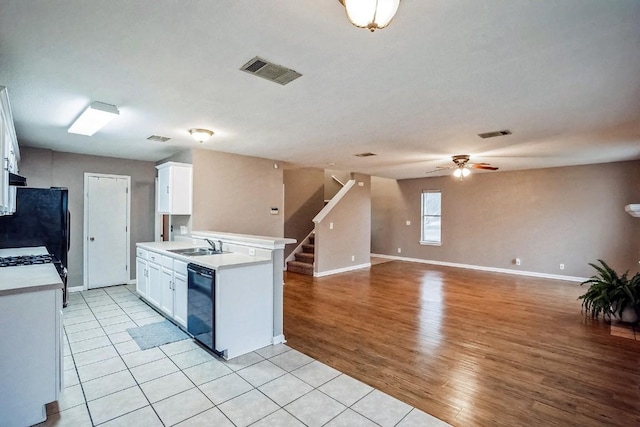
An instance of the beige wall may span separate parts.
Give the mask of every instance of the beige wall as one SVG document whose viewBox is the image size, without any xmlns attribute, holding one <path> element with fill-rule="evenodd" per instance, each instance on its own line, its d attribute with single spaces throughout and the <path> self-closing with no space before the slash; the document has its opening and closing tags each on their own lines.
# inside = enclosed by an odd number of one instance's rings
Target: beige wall
<svg viewBox="0 0 640 427">
<path fill-rule="evenodd" d="M 192 226 L 193 230 L 209 230 L 269 236 L 282 237 L 284 232 L 284 214 L 283 173 L 282 168 L 275 169 L 273 160 L 238 155 L 201 149 L 193 149 L 193 205 Z M 278 215 L 270 215 L 270 207 L 278 208 Z"/>
<path fill-rule="evenodd" d="M 331 177 L 334 176 L 344 184 L 351 179 L 351 173 L 338 170 L 326 169 L 324 171 L 324 200 L 331 200 L 340 190 L 343 187 Z"/>
<path fill-rule="evenodd" d="M 284 170 L 283 175 L 285 187 L 284 224 L 284 237 L 293 238 L 300 243 L 314 228 L 313 218 L 320 212 L 324 205 L 324 175 L 323 170 L 314 168 L 302 168 L 298 169 L 290 169 Z M 288 257 L 297 245 L 286 245 L 284 257 Z"/>
<path fill-rule="evenodd" d="M 617 269 L 638 271 L 640 256 L 640 219 L 631 217 L 623 210 L 626 204 L 640 202 L 640 161 L 518 171 L 475 174 L 461 182 L 449 176 L 396 181 L 374 177 L 372 184 L 372 253 L 527 271 L 583 277 L 592 276 L 593 270 L 587 264 L 601 258 Z M 420 199 L 422 190 L 442 189 L 442 246 L 420 246 Z M 512 262 L 517 256 L 523 260 L 521 266 L 515 266 Z M 559 269 L 560 262 L 566 265 L 564 270 Z M 411 220 L 410 227 L 404 223 Z"/>
<path fill-rule="evenodd" d="M 360 186 L 356 183 L 316 227 L 315 260 L 314 272 L 319 273 L 370 263 L 371 233 L 371 178 L 367 175 L 353 174 L 353 179 L 364 184 Z M 329 226 L 333 223 L 333 229 Z"/>
<path fill-rule="evenodd" d="M 69 252 L 69 286 L 82 286 L 83 276 L 84 174 L 86 172 L 131 176 L 131 222 L 130 277 L 135 279 L 135 242 L 153 241 L 155 178 L 156 172 L 154 162 L 140 161 L 66 153 L 27 147 L 21 147 L 21 157 L 20 171 L 26 177 L 29 186 L 47 188 L 52 186 L 69 188 L 69 207 L 71 214 L 71 248 Z"/>
</svg>

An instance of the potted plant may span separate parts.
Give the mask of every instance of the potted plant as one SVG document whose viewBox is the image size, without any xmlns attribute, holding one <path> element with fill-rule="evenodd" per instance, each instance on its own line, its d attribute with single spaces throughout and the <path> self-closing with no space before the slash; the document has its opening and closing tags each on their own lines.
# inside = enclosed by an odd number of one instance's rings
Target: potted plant
<svg viewBox="0 0 640 427">
<path fill-rule="evenodd" d="M 628 271 L 620 275 L 602 260 L 598 260 L 602 266 L 589 263 L 598 272 L 580 285 L 590 284 L 586 293 L 578 298 L 582 300 L 582 306 L 585 312 L 594 318 L 598 318 L 601 313 L 605 319 L 615 318 L 624 322 L 634 323 L 638 321 L 638 309 L 640 309 L 640 273 L 636 273 L 632 278 L 628 277 Z"/>
</svg>

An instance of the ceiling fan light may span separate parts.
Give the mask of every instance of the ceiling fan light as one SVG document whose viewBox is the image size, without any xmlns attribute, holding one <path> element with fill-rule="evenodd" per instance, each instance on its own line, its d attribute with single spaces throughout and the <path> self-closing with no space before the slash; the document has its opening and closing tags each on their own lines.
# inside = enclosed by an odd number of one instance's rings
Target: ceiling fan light
<svg viewBox="0 0 640 427">
<path fill-rule="evenodd" d="M 214 133 L 215 132 L 205 129 L 195 128 L 191 128 L 189 132 L 195 140 L 201 143 L 206 142 Z"/>
<path fill-rule="evenodd" d="M 463 174 L 462 169 L 458 168 L 456 169 L 455 169 L 453 173 L 454 177 L 459 178 L 461 178 Z"/>
<path fill-rule="evenodd" d="M 353 25 L 362 28 L 367 28 L 372 31 L 383 28 L 389 25 L 396 13 L 399 5 L 399 0 L 341 0 L 345 7 L 348 18 Z"/>
<path fill-rule="evenodd" d="M 469 176 L 470 172 L 470 170 L 466 168 L 461 169 L 462 171 L 462 176 L 465 177 Z"/>
</svg>

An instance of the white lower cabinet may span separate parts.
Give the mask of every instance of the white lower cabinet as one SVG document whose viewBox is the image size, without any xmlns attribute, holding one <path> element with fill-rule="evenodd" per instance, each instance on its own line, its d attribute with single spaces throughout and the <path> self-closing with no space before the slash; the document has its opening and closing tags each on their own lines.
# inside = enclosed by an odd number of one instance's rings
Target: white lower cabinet
<svg viewBox="0 0 640 427">
<path fill-rule="evenodd" d="M 160 306 L 162 298 L 161 277 L 161 265 L 156 263 L 149 260 L 147 262 L 148 290 L 146 299 L 151 303 L 156 306 Z"/>
<path fill-rule="evenodd" d="M 147 289 L 149 286 L 149 282 L 147 274 L 147 252 L 142 249 L 138 249 L 136 260 L 136 290 L 141 297 L 146 298 L 148 290 Z M 145 251 L 142 255 L 140 251 Z"/>
<path fill-rule="evenodd" d="M 164 255 L 138 248 L 136 261 L 137 269 L 136 275 L 137 279 L 136 289 L 139 296 L 143 297 L 146 301 L 153 305 L 167 317 L 172 319 L 177 323 L 186 328 L 187 324 L 187 296 L 188 292 L 187 279 L 187 263 Z"/>
<path fill-rule="evenodd" d="M 176 322 L 186 328 L 187 326 L 187 297 L 188 293 L 187 270 L 187 264 L 181 261 L 175 260 L 174 265 L 173 287 L 174 289 L 174 308 L 173 317 Z"/>
<path fill-rule="evenodd" d="M 161 279 L 161 283 L 162 295 L 160 307 L 163 313 L 170 317 L 173 317 L 174 309 L 174 302 L 173 279 L 173 270 L 167 269 L 166 267 L 162 267 Z"/>
</svg>

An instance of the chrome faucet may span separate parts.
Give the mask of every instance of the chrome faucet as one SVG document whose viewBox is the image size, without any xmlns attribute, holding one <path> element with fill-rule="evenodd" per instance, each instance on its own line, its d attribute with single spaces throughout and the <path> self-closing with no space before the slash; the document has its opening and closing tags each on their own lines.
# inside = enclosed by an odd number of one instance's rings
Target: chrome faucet
<svg viewBox="0 0 640 427">
<path fill-rule="evenodd" d="M 217 240 L 218 244 L 218 249 L 216 249 L 216 245 L 215 242 L 207 238 L 203 239 L 210 245 L 213 250 L 222 253 L 223 251 L 222 245 L 223 245 L 221 240 Z"/>
</svg>

